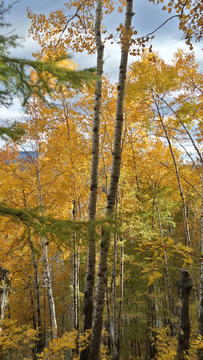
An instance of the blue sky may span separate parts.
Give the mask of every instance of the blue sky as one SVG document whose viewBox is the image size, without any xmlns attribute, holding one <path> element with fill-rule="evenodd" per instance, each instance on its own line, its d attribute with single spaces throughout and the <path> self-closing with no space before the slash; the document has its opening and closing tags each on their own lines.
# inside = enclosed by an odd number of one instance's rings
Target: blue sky
<svg viewBox="0 0 203 360">
<path fill-rule="evenodd" d="M 19 48 L 14 51 L 15 56 L 30 58 L 32 53 L 37 51 L 39 48 L 37 44 L 30 38 L 28 38 L 28 30 L 30 26 L 30 21 L 27 17 L 26 7 L 29 7 L 36 14 L 43 13 L 48 15 L 50 11 L 63 8 L 64 1 L 60 0 L 20 0 L 15 4 L 14 4 L 10 12 L 6 17 L 6 20 L 11 23 L 13 28 L 17 34 L 24 37 L 25 41 L 23 44 L 23 48 Z M 154 5 L 148 0 L 134 0 L 134 10 L 133 25 L 138 32 L 138 36 L 142 36 L 147 34 L 155 29 L 165 21 L 169 16 L 166 11 L 162 11 L 163 4 Z M 178 28 L 178 19 L 173 19 L 162 27 L 156 34 L 155 39 L 152 40 L 153 49 L 159 52 L 162 58 L 169 61 L 173 57 L 173 53 L 179 48 L 189 49 L 182 40 L 181 42 L 182 33 Z M 105 48 L 105 73 L 108 73 L 112 81 L 117 81 L 120 57 L 120 49 L 118 46 L 108 43 Z M 74 53 L 73 55 L 75 62 L 79 64 L 81 68 L 95 66 L 96 62 L 95 56 L 89 56 L 84 53 Z M 16 99 L 14 106 L 13 106 L 8 109 L 1 109 L 0 119 L 6 119 L 13 120 L 17 117 L 22 116 L 22 112 Z M 108 30 L 113 32 L 116 27 L 124 20 L 124 14 L 115 13 L 105 19 Z M 195 52 L 197 60 L 200 62 L 203 69 L 203 63 L 201 63 L 202 55 L 202 44 L 195 44 Z M 12 2 L 5 0 L 5 5 L 9 4 Z M 129 62 L 136 60 L 131 56 Z"/>
</svg>

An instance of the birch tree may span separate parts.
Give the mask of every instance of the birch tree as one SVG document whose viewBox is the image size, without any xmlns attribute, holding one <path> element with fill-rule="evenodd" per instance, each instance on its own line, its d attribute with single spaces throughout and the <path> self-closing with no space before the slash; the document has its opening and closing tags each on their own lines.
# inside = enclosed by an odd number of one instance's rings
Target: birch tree
<svg viewBox="0 0 203 360">
<path fill-rule="evenodd" d="M 131 23 L 133 14 L 132 10 L 133 4 L 132 0 L 128 0 L 126 4 L 126 11 L 124 28 L 125 30 L 123 38 L 119 71 L 119 77 L 117 93 L 116 118 L 115 129 L 114 134 L 113 155 L 111 174 L 110 184 L 106 209 L 106 218 L 108 222 L 114 209 L 118 187 L 118 183 L 120 174 L 121 158 L 121 147 L 123 124 L 123 106 L 125 86 L 126 74 L 127 70 L 128 52 L 131 36 Z M 107 267 L 107 262 L 110 237 L 110 225 L 105 225 L 102 230 L 102 237 L 100 247 L 99 263 L 98 267 L 97 282 L 94 313 L 93 328 L 91 340 L 89 360 L 97 360 L 99 357 L 100 346 L 102 326 L 105 288 Z"/>
<path fill-rule="evenodd" d="M 95 248 L 96 250 L 95 238 L 96 234 L 93 222 L 96 218 L 97 193 L 98 187 L 98 176 L 99 154 L 99 142 L 100 120 L 102 90 L 103 59 L 104 47 L 102 42 L 101 33 L 102 7 L 102 0 L 97 0 L 95 24 L 94 31 L 97 50 L 97 73 L 98 79 L 95 85 L 94 113 L 93 117 L 92 140 L 92 156 L 90 180 L 90 188 L 88 210 L 89 231 L 88 238 L 88 250 L 87 263 L 86 280 L 84 298 L 84 313 L 83 332 L 92 328 L 93 302 L 93 297 L 95 281 Z M 88 358 L 89 351 L 89 347 L 81 352 L 80 360 L 84 360 Z"/>
</svg>

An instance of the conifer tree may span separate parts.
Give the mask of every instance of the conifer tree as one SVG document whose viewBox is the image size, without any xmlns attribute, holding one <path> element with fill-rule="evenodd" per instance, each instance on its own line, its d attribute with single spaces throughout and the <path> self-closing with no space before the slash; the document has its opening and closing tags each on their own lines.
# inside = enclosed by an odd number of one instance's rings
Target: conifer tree
<svg viewBox="0 0 203 360">
<path fill-rule="evenodd" d="M 60 66 L 60 61 L 68 56 L 67 54 L 63 53 L 55 55 L 55 57 L 49 58 L 43 61 L 39 60 L 33 60 L 22 58 L 16 58 L 11 55 L 11 50 L 19 46 L 19 41 L 22 40 L 17 34 L 11 34 L 9 33 L 5 35 L 0 34 L 0 82 L 1 86 L 0 91 L 0 106 L 7 107 L 13 104 L 13 99 L 16 97 L 20 98 L 21 103 L 24 107 L 32 94 L 36 94 L 42 101 L 47 101 L 47 95 L 50 95 L 54 91 L 52 82 L 52 86 L 50 86 L 49 81 L 50 74 L 57 82 L 57 86 L 65 85 L 68 88 L 80 88 L 84 82 L 89 83 L 93 77 L 93 73 L 94 69 L 81 70 L 72 70 Z M 0 127 L 0 137 L 8 136 L 14 140 L 18 140 L 23 133 L 14 123 L 13 125 L 7 128 L 5 127 Z M 12 25 L 4 21 L 4 17 L 9 11 L 15 3 L 14 3 L 6 8 L 3 0 L 0 2 L 0 29 L 3 29 Z M 33 82 L 29 70 L 31 68 L 37 72 L 37 80 Z"/>
</svg>

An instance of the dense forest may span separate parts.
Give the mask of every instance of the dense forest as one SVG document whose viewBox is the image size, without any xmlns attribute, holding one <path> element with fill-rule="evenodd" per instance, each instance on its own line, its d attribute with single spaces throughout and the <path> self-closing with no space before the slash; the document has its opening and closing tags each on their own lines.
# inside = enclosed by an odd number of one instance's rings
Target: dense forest
<svg viewBox="0 0 203 360">
<path fill-rule="evenodd" d="M 203 2 L 195 0 L 156 0 L 170 16 L 178 18 L 180 31 L 188 47 L 187 52 L 178 48 L 171 61 L 165 62 L 153 48 L 153 39 L 156 33 L 140 37 L 132 26 L 133 0 L 113 2 L 105 0 L 70 0 L 62 9 L 50 12 L 49 16 L 34 14 L 29 8 L 28 17 L 31 21 L 30 34 L 41 47 L 31 60 L 13 57 L 12 49 L 18 47 L 19 37 L 8 30 L 6 35 L 8 10 L 14 11 L 14 7 L 0 3 L 0 25 L 2 32 L 0 39 L 0 107 L 9 107 L 18 96 L 24 109 L 23 119 L 10 125 L 1 123 L 0 135 L 6 142 L 0 149 L 0 330 L 0 360 L 41 359 L 81 360 L 174 359 L 203 359 L 203 152 L 202 148 L 203 128 L 203 76 L 193 50 L 193 43 L 201 41 L 203 32 Z M 120 46 L 119 82 L 113 83 L 103 69 L 105 44 L 109 41 Z M 69 53 L 78 51 L 96 55 L 95 68 L 80 70 Z M 110 34 L 102 23 L 106 15 L 123 13 L 123 24 L 117 24 L 116 33 Z M 128 54 L 134 55 L 134 61 L 128 64 Z M 72 16 L 66 16 L 66 9 L 71 9 Z"/>
</svg>

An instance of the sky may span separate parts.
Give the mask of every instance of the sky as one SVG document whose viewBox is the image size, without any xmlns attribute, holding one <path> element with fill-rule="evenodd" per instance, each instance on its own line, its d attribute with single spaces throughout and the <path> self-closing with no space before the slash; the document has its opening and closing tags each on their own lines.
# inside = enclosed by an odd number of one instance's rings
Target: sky
<svg viewBox="0 0 203 360">
<path fill-rule="evenodd" d="M 28 36 L 28 30 L 30 27 L 30 21 L 27 17 L 26 7 L 29 7 L 33 13 L 40 14 L 44 14 L 48 15 L 50 11 L 63 8 L 64 0 L 18 0 L 13 6 L 6 18 L 6 20 L 12 24 L 12 27 L 18 35 L 24 37 L 23 47 L 18 48 L 14 52 L 15 56 L 31 58 L 31 54 L 39 49 L 39 45 Z M 169 16 L 167 11 L 162 11 L 163 4 L 155 5 L 147 0 L 134 0 L 134 8 L 133 25 L 138 32 L 138 36 L 146 35 L 153 31 L 165 21 Z M 178 28 L 178 19 L 172 19 L 159 30 L 151 43 L 154 51 L 159 51 L 160 55 L 164 60 L 169 61 L 173 58 L 173 54 L 179 47 L 189 50 L 182 39 L 183 34 Z M 104 72 L 109 74 L 110 79 L 114 82 L 118 80 L 118 75 L 120 56 L 120 50 L 119 46 L 107 43 L 105 49 L 105 63 Z M 16 99 L 14 105 L 8 109 L 4 108 L 1 109 L 0 120 L 4 119 L 13 120 L 22 116 L 22 111 Z M 96 62 L 95 55 L 90 56 L 84 53 L 72 53 L 75 62 L 79 64 L 81 68 L 95 66 Z M 115 13 L 104 19 L 109 32 L 114 32 L 115 28 L 124 20 L 124 14 Z M 202 45 L 199 43 L 194 46 L 197 62 L 198 60 L 203 71 L 202 50 Z M 129 63 L 136 60 L 133 56 L 129 56 Z M 5 6 L 13 2 L 5 0 Z M 74 13 L 70 11 L 70 16 Z"/>
</svg>

